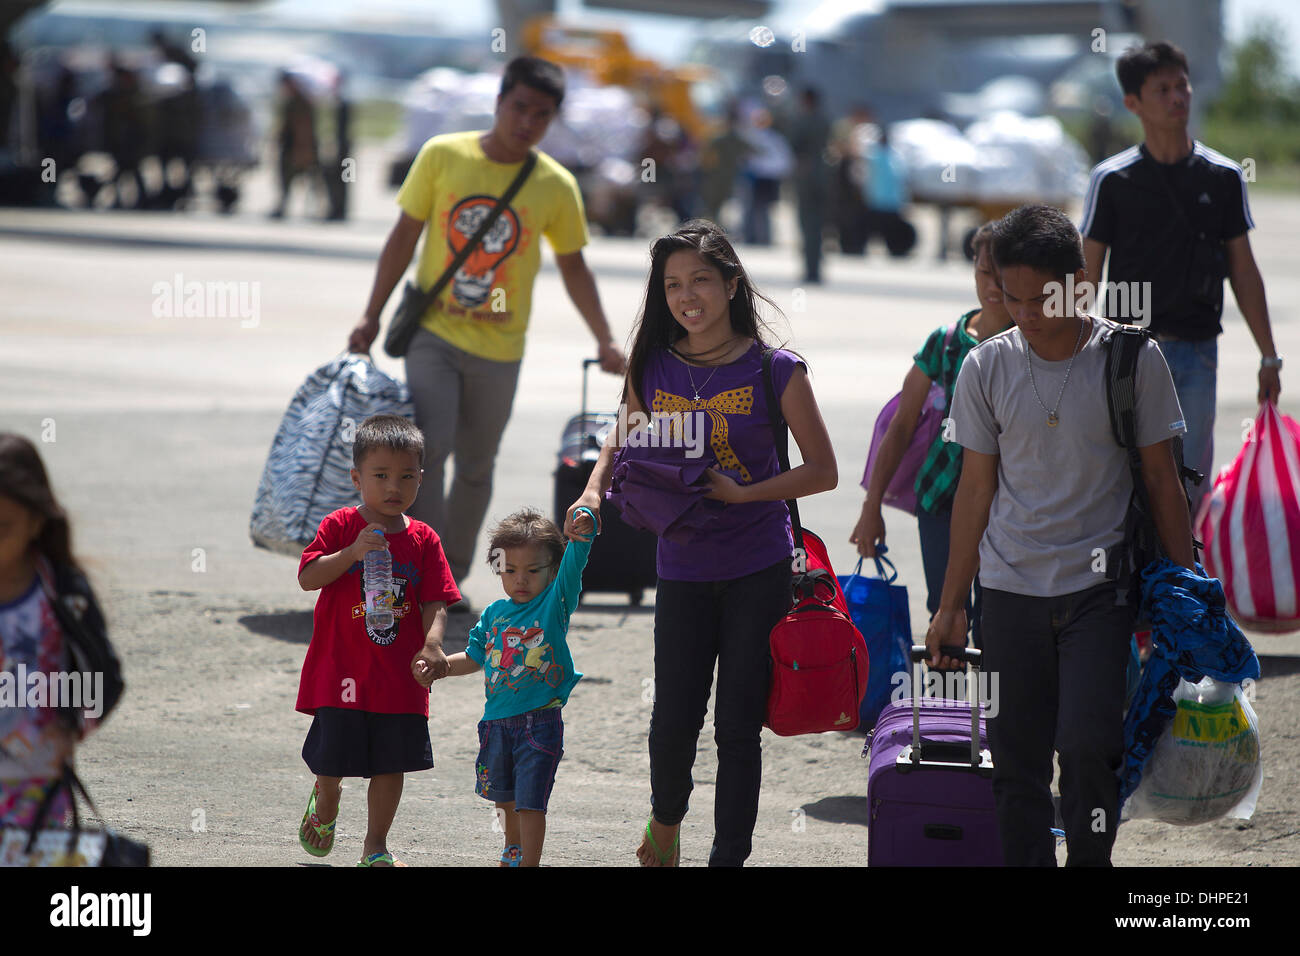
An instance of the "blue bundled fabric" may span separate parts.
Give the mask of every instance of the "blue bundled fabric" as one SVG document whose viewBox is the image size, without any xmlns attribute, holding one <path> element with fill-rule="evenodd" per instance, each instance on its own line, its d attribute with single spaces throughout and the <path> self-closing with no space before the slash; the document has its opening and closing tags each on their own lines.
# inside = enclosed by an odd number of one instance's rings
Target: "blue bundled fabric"
<svg viewBox="0 0 1300 956">
<path fill-rule="evenodd" d="M 1143 578 L 1143 606 L 1150 617 L 1153 648 L 1125 720 L 1126 755 L 1121 772 L 1121 807 L 1141 781 L 1143 770 L 1159 738 L 1178 708 L 1172 696 L 1180 678 L 1196 685 L 1206 676 L 1231 684 L 1260 677 L 1259 661 L 1245 636 L 1228 615 L 1221 581 L 1207 577 L 1199 562 L 1194 573 L 1164 558 L 1149 567 Z"/>
</svg>

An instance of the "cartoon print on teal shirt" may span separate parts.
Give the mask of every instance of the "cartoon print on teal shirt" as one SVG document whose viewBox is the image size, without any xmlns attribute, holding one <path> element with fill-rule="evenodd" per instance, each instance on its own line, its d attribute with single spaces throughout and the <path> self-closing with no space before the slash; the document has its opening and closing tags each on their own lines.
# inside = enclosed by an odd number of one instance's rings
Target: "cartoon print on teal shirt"
<svg viewBox="0 0 1300 956">
<path fill-rule="evenodd" d="M 558 687 L 563 680 L 564 668 L 556 663 L 551 645 L 545 641 L 544 629 L 535 620 L 530 628 L 502 627 L 497 623 L 489 630 L 484 648 L 486 664 L 492 672 L 486 683 L 489 697 L 506 689 L 515 690 L 541 682 L 551 687 Z"/>
</svg>

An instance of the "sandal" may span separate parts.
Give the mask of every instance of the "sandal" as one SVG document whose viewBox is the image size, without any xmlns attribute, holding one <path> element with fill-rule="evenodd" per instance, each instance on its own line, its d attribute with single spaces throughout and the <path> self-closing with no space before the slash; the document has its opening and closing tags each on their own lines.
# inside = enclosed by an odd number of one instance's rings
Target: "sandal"
<svg viewBox="0 0 1300 956">
<path fill-rule="evenodd" d="M 680 866 L 680 823 L 673 843 L 666 855 L 661 851 L 653 837 L 651 827 L 653 815 L 646 822 L 645 837 L 657 859 L 661 865 L 667 865 L 671 859 L 673 867 Z"/>
<path fill-rule="evenodd" d="M 299 829 L 299 838 L 301 847 L 311 855 L 317 857 L 327 856 L 333 849 L 333 836 L 337 820 L 337 811 L 334 820 L 322 825 L 316 813 L 316 801 L 318 794 L 318 781 L 313 787 L 313 791 L 311 795 Z M 319 839 L 329 838 L 329 845 L 322 847 L 314 846 L 308 842 L 302 831 L 309 826 Z"/>
<path fill-rule="evenodd" d="M 378 864 L 386 864 L 392 867 L 406 867 L 407 865 L 394 857 L 389 853 L 385 851 L 380 851 L 369 855 L 358 861 L 357 866 L 362 867 L 372 867 Z"/>
<path fill-rule="evenodd" d="M 522 848 L 518 845 L 507 845 L 504 849 L 500 858 L 500 862 L 505 864 L 509 867 L 520 867 L 522 856 Z"/>
</svg>

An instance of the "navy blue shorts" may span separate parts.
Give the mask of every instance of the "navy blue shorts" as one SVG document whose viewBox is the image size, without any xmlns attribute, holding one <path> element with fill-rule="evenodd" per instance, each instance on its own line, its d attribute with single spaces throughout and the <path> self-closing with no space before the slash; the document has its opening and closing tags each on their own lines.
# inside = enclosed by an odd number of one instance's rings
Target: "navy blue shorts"
<svg viewBox="0 0 1300 956">
<path fill-rule="evenodd" d="M 515 802 L 515 810 L 546 811 L 558 764 L 563 755 L 563 726 L 560 706 L 532 711 L 519 716 L 479 722 L 478 727 L 480 749 L 476 762 L 476 793 L 486 799 L 501 803 Z"/>
<path fill-rule="evenodd" d="M 321 706 L 315 715 L 302 750 L 303 759 L 314 774 L 332 777 L 366 777 L 431 769 L 434 765 L 427 718 L 419 714 L 389 714 Z"/>
</svg>

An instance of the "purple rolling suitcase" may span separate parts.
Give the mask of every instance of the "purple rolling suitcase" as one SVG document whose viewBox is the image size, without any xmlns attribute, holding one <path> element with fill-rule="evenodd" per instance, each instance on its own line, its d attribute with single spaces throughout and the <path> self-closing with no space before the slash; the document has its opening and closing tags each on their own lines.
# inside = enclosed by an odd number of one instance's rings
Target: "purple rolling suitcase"
<svg viewBox="0 0 1300 956">
<path fill-rule="evenodd" d="M 869 753 L 868 802 L 868 866 L 1003 866 L 991 780 L 993 765 L 988 748 L 982 712 L 976 713 L 969 702 L 929 700 L 914 699 L 885 706 L 863 753 Z M 963 657 L 969 666 L 967 677 L 968 701 L 977 697 L 980 650 L 944 648 L 951 657 Z M 921 687 L 919 662 L 927 656 L 925 647 L 913 647 L 914 689 Z"/>
</svg>

